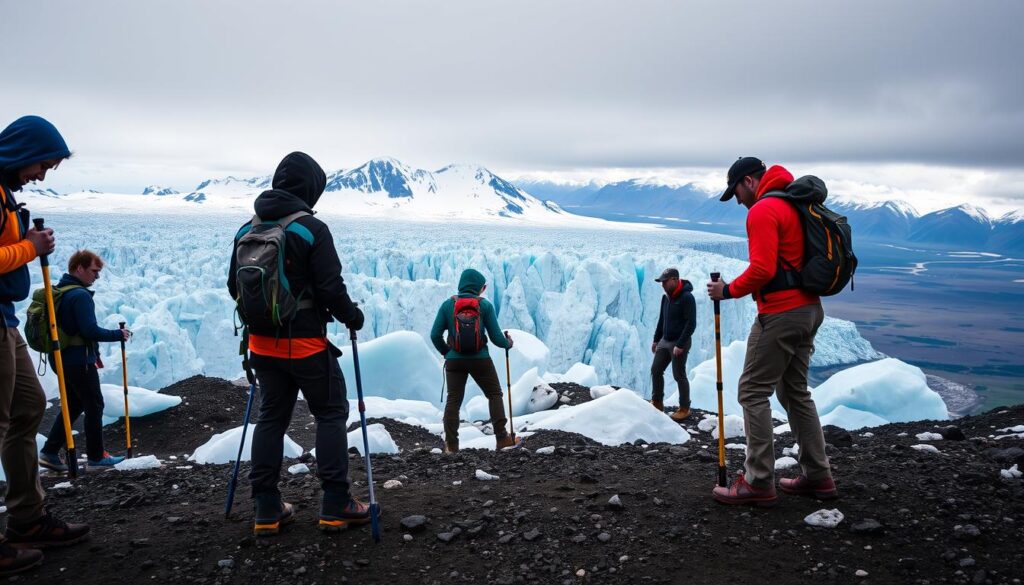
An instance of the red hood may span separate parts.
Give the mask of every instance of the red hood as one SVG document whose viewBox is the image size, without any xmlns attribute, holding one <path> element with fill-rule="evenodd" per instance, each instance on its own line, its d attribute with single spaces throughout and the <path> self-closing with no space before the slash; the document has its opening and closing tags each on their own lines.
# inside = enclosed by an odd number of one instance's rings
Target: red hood
<svg viewBox="0 0 1024 585">
<path fill-rule="evenodd" d="M 779 165 L 773 165 L 766 171 L 759 184 L 758 190 L 755 195 L 755 199 L 759 200 L 764 193 L 771 191 L 785 189 L 794 179 L 793 175 L 783 167 Z"/>
</svg>

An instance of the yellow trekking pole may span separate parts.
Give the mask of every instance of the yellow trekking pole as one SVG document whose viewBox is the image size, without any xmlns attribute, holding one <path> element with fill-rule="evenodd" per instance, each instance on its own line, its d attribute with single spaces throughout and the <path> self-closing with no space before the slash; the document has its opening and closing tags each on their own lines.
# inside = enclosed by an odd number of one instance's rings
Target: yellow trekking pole
<svg viewBox="0 0 1024 585">
<path fill-rule="evenodd" d="M 57 327 L 49 268 L 48 255 L 42 255 L 39 257 L 42 270 L 48 320 L 53 358 L 54 370 L 57 374 L 62 417 L 64 422 L 67 456 L 67 464 L 69 477 L 76 478 L 78 473 L 76 453 L 68 408 L 67 396 Z M 44 231 L 44 218 L 37 218 L 33 220 L 36 231 Z"/>
<path fill-rule="evenodd" d="M 127 367 L 125 341 L 122 334 L 122 338 L 120 343 L 121 349 L 124 398 L 125 424 L 126 432 L 127 454 L 127 458 L 132 458 L 132 447 L 128 395 Z M 119 327 L 122 333 L 125 328 L 126 322 L 119 322 Z"/>
<path fill-rule="evenodd" d="M 718 485 L 723 487 L 727 486 L 727 477 L 725 453 L 723 389 L 722 359 L 721 348 L 720 307 L 720 301 L 714 300 L 714 308 L 716 363 L 716 385 L 718 405 L 718 427 L 719 431 L 718 444 L 719 463 L 718 474 Z M 713 282 L 718 282 L 721 273 L 712 272 L 710 276 Z"/>
</svg>

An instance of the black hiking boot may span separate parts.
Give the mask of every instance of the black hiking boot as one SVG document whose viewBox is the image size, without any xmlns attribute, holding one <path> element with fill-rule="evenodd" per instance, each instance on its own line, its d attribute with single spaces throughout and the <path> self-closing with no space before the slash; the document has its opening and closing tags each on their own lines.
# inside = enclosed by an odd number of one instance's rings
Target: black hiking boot
<svg viewBox="0 0 1024 585">
<path fill-rule="evenodd" d="M 43 553 L 39 550 L 30 548 L 22 549 L 15 548 L 0 536 L 0 577 L 5 577 L 26 571 L 38 566 L 42 563 L 43 557 Z"/>
<path fill-rule="evenodd" d="M 294 519 L 294 510 L 291 504 L 283 502 L 279 494 L 257 494 L 254 498 L 255 511 L 254 526 L 254 536 L 267 536 L 276 535 L 279 531 L 281 526 L 290 522 Z"/>
<path fill-rule="evenodd" d="M 363 525 L 370 522 L 369 505 L 350 497 L 346 494 L 337 494 L 325 492 L 322 497 L 321 507 L 318 527 L 321 531 L 330 532 L 337 532 L 345 529 L 349 526 Z M 378 506 L 378 518 L 381 513 Z"/>
<path fill-rule="evenodd" d="M 36 549 L 67 546 L 80 542 L 88 537 L 90 529 L 87 524 L 68 524 L 56 518 L 48 512 L 37 520 L 24 524 L 9 523 L 5 534 L 8 544 L 16 548 Z"/>
</svg>

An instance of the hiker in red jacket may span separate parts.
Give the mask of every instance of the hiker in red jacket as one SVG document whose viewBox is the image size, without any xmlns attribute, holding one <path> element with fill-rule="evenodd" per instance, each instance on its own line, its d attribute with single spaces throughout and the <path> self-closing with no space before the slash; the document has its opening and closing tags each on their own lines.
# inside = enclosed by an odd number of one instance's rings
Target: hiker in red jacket
<svg viewBox="0 0 1024 585">
<path fill-rule="evenodd" d="M 795 182 L 792 174 L 778 164 L 767 169 L 762 161 L 753 157 L 743 157 L 734 163 L 727 174 L 728 187 L 719 200 L 726 201 L 734 197 L 749 210 L 746 223 L 750 264 L 744 272 L 730 283 L 722 280 L 707 283 L 708 294 L 715 301 L 754 295 L 759 312 L 749 335 L 743 371 L 739 381 L 738 399 L 743 408 L 747 447 L 744 473 L 730 486 L 713 488 L 714 499 L 725 504 L 749 504 L 768 506 L 775 505 L 773 427 L 769 399 L 774 391 L 789 417 L 789 422 L 800 448 L 799 457 L 802 473 L 798 478 L 780 480 L 780 488 L 787 493 L 813 496 L 821 499 L 838 497 L 825 450 L 825 442 L 816 408 L 807 386 L 807 376 L 815 335 L 824 318 L 824 313 L 818 296 L 788 284 L 784 278 L 788 272 L 801 270 L 804 253 L 804 233 L 800 218 L 792 204 L 778 197 L 762 197 L 766 193 L 785 189 Z"/>
</svg>

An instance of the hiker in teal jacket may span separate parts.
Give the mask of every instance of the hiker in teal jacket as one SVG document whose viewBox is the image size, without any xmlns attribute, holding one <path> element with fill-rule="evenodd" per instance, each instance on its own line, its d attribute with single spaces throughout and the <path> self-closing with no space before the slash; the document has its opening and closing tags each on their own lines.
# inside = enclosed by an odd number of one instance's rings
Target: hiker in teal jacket
<svg viewBox="0 0 1024 585">
<path fill-rule="evenodd" d="M 440 306 L 431 331 L 431 340 L 436 348 L 445 358 L 445 372 L 448 389 L 448 397 L 445 405 L 444 416 L 445 452 L 452 453 L 459 451 L 458 432 L 460 420 L 459 413 L 464 397 L 467 379 L 471 375 L 488 400 L 489 411 L 498 449 L 519 445 L 520 440 L 510 436 L 505 426 L 506 417 L 502 399 L 501 384 L 487 348 L 488 339 L 500 348 L 511 349 L 512 339 L 500 329 L 493 305 L 486 299 L 480 296 L 486 288 L 486 281 L 481 273 L 473 269 L 467 269 L 461 274 L 457 296 L 448 299 Z M 465 338 L 467 327 L 476 347 L 464 346 L 457 348 Z M 462 333 L 461 337 L 457 330 L 456 307 L 458 303 L 463 320 L 460 326 Z M 443 334 L 447 331 L 447 342 Z"/>
</svg>

